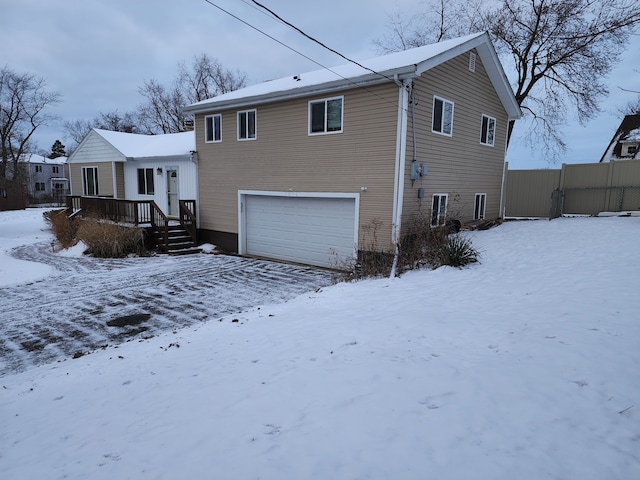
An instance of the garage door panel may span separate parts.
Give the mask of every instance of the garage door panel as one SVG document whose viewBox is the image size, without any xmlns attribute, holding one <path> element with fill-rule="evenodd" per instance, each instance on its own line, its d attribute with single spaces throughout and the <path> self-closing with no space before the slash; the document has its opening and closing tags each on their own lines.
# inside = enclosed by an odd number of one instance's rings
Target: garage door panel
<svg viewBox="0 0 640 480">
<path fill-rule="evenodd" d="M 354 256 L 355 247 L 356 202 L 354 198 L 293 197 L 260 195 L 245 195 L 246 254 L 256 255 L 321 266 L 335 266 L 337 262 Z"/>
</svg>

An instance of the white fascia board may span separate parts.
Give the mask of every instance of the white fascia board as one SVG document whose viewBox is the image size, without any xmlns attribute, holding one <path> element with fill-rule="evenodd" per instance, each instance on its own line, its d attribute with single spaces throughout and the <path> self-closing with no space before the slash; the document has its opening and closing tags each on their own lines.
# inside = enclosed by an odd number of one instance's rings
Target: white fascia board
<svg viewBox="0 0 640 480">
<path fill-rule="evenodd" d="M 386 83 L 394 82 L 395 74 L 401 79 L 415 76 L 416 65 L 411 65 L 406 67 L 376 74 L 369 74 L 354 78 L 342 79 L 332 82 L 313 85 L 303 88 L 278 91 L 266 93 L 262 95 L 248 96 L 220 102 L 212 101 L 183 107 L 182 112 L 192 114 L 205 113 L 249 106 L 253 106 L 294 99 L 319 95 L 324 95 L 346 90 L 366 87 Z"/>
</svg>

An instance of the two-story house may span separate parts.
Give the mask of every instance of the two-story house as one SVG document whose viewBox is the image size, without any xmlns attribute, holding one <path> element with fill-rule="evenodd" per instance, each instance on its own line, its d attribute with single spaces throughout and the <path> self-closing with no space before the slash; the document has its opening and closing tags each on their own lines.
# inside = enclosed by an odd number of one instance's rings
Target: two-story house
<svg viewBox="0 0 640 480">
<path fill-rule="evenodd" d="M 56 203 L 60 204 L 65 202 L 66 195 L 70 194 L 69 183 L 69 176 L 68 167 L 66 163 L 68 157 L 58 157 L 53 159 L 40 155 L 30 154 L 25 156 L 24 162 L 27 172 L 27 196 L 31 204 L 48 203 Z"/>
<path fill-rule="evenodd" d="M 200 238 L 238 253 L 330 267 L 357 255 L 358 250 L 393 250 L 402 237 L 402 226 L 418 220 L 438 226 L 453 218 L 465 221 L 499 218 L 508 124 L 522 115 L 488 35 L 481 33 L 362 61 L 363 67 L 353 64 L 285 77 L 224 94 L 186 107 L 184 111 L 195 115 L 196 147 L 199 159 Z"/>
</svg>

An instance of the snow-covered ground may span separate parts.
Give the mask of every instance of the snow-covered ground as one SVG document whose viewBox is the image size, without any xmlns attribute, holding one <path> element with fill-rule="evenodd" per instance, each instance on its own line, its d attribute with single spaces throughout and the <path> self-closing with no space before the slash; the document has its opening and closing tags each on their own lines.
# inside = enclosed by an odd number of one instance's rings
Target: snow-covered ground
<svg viewBox="0 0 640 480">
<path fill-rule="evenodd" d="M 382 279 L 330 286 L 278 305 L 266 305 L 139 342 L 130 342 L 72 360 L 41 366 L 0 378 L 0 478 L 143 479 L 207 478 L 220 479 L 640 479 L 640 298 L 638 294 L 640 219 L 615 217 L 510 222 L 494 229 L 468 234 L 482 253 L 481 263 L 467 268 L 411 272 L 396 280 Z M 1 247 L 31 241 L 26 227 L 20 241 L 2 231 Z"/>
</svg>

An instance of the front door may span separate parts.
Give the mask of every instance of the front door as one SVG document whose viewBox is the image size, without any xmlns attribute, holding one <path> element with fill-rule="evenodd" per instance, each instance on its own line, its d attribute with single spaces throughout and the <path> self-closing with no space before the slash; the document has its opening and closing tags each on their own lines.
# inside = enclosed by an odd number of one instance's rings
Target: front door
<svg viewBox="0 0 640 480">
<path fill-rule="evenodd" d="M 178 187 L 178 175 L 177 170 L 167 169 L 167 182 L 168 202 L 168 217 L 179 217 L 179 210 Z"/>
</svg>

